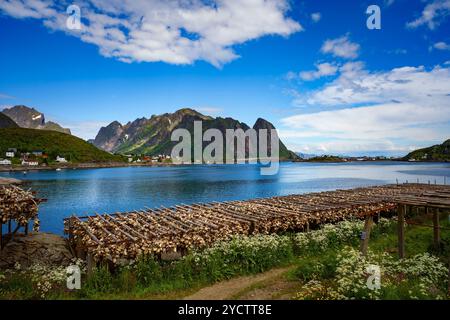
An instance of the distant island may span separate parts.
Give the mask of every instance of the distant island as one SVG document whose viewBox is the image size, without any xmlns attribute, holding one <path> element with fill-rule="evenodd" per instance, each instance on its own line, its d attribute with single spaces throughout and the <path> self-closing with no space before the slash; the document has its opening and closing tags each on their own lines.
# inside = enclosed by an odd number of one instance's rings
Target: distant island
<svg viewBox="0 0 450 320">
<path fill-rule="evenodd" d="M 300 158 L 294 161 L 298 162 L 321 162 L 325 163 L 363 161 L 397 161 L 420 162 L 446 162 L 450 161 L 450 139 L 441 144 L 416 150 L 403 157 L 372 156 L 362 156 L 356 157 L 332 155 L 316 155 L 297 153 Z"/>
<path fill-rule="evenodd" d="M 450 161 L 450 139 L 439 145 L 435 145 L 430 147 L 416 150 L 412 152 L 405 156 L 402 160 L 414 162 L 415 161 L 421 161 L 442 162 L 446 162 Z"/>
<path fill-rule="evenodd" d="M 297 162 L 320 162 L 329 163 L 342 162 L 365 161 L 390 161 L 397 160 L 399 159 L 394 157 L 378 156 L 366 156 L 354 157 L 346 156 L 324 155 L 319 155 L 321 156 L 313 155 L 315 156 L 311 156 L 294 161 Z"/>
</svg>

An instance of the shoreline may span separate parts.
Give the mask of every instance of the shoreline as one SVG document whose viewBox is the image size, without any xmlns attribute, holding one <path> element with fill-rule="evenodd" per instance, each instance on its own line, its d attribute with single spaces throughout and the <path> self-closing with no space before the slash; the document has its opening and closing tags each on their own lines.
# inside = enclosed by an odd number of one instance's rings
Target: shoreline
<svg viewBox="0 0 450 320">
<path fill-rule="evenodd" d="M 85 169 L 108 168 L 133 167 L 162 167 L 177 166 L 176 164 L 170 163 L 138 163 L 140 164 L 128 163 L 113 162 L 109 163 L 88 163 L 68 164 L 64 164 L 44 166 L 38 166 L 34 167 L 26 166 L 0 166 L 0 172 L 4 172 L 37 171 L 52 171 L 58 169 Z"/>
<path fill-rule="evenodd" d="M 159 162 L 157 163 L 147 163 L 143 162 L 139 163 L 115 162 L 107 162 L 103 163 L 84 163 L 68 164 L 70 163 L 62 164 L 54 164 L 46 166 L 35 166 L 37 167 L 29 166 L 16 165 L 12 166 L 0 166 L 0 172 L 40 171 L 50 171 L 58 169 L 86 169 L 109 168 L 138 167 L 167 167 L 184 166 L 197 165 L 197 163 L 185 163 L 179 164 Z M 280 162 L 292 162 L 294 161 L 288 160 L 280 160 Z M 205 162 L 201 165 L 207 165 Z"/>
<path fill-rule="evenodd" d="M 110 168 L 139 167 L 164 167 L 187 166 L 197 164 L 195 163 L 185 163 L 181 164 L 167 163 L 133 163 L 110 162 L 106 163 L 87 163 L 67 164 L 63 164 L 44 166 L 31 167 L 29 166 L 0 166 L 0 172 L 12 172 L 52 171 L 58 169 L 87 169 Z M 327 163 L 331 164 L 340 163 L 362 163 L 385 162 L 396 162 L 415 163 L 419 164 L 426 163 L 448 163 L 448 161 L 414 161 L 414 162 L 402 160 L 381 160 L 351 161 L 318 161 L 298 160 L 294 161 L 290 160 L 280 160 L 280 162 L 305 163 Z"/>
</svg>

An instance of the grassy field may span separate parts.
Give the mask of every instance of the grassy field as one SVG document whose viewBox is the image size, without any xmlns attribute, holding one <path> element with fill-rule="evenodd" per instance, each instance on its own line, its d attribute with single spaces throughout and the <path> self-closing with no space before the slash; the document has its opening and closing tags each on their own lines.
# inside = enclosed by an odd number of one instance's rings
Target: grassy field
<svg viewBox="0 0 450 320">
<path fill-rule="evenodd" d="M 65 287 L 65 268 L 50 270 L 38 266 L 32 270 L 17 270 L 0 274 L 0 297 L 4 299 L 177 299 L 191 294 L 203 287 L 240 276 L 260 273 L 277 267 L 288 267 L 289 271 L 278 280 L 289 284 L 284 296 L 296 299 L 447 299 L 448 261 L 450 242 L 450 232 L 443 230 L 441 248 L 435 249 L 432 244 L 433 233 L 431 228 L 408 225 L 406 229 L 406 259 L 399 261 L 397 255 L 396 221 L 391 219 L 383 219 L 373 228 L 368 255 L 363 258 L 359 252 L 359 236 L 363 226 L 362 221 L 347 221 L 332 225 L 326 225 L 321 229 L 305 233 L 278 235 L 263 235 L 235 238 L 231 241 L 221 242 L 206 250 L 191 253 L 180 260 L 160 263 L 151 257 L 144 258 L 130 265 L 124 266 L 112 273 L 105 267 L 98 268 L 89 279 L 84 276 L 81 291 L 68 291 Z M 366 268 L 375 265 L 381 269 L 381 288 L 374 290 L 369 289 L 366 284 L 369 275 Z M 441 222 L 443 227 L 450 228 L 449 220 L 443 217 Z M 242 295 L 251 290 L 262 290 L 258 286 L 243 289 Z M 267 290 L 274 284 L 267 284 Z"/>
</svg>

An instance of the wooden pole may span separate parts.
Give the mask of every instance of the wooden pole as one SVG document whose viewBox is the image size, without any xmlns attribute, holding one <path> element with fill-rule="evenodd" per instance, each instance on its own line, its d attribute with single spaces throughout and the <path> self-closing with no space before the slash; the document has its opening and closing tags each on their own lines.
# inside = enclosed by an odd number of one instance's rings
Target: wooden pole
<svg viewBox="0 0 450 320">
<path fill-rule="evenodd" d="M 450 256 L 449 254 L 448 265 L 449 269 L 448 276 L 448 296 L 450 296 Z"/>
<path fill-rule="evenodd" d="M 371 216 L 367 216 L 365 220 L 364 229 L 363 233 L 361 237 L 360 250 L 363 256 L 367 255 L 368 247 L 368 245 L 370 237 L 371 230 L 373 223 L 373 217 Z"/>
<path fill-rule="evenodd" d="M 399 204 L 398 207 L 398 213 L 397 211 L 398 219 L 398 250 L 399 258 L 402 259 L 405 257 L 405 249 L 404 228 L 404 221 L 405 217 L 404 216 L 406 209 L 406 205 L 403 205 Z"/>
<path fill-rule="evenodd" d="M 93 269 L 93 259 L 92 254 L 88 253 L 87 256 L 87 273 L 88 277 L 92 275 Z"/>
<path fill-rule="evenodd" d="M 440 245 L 440 229 L 439 212 L 439 208 L 438 210 L 437 208 L 433 210 L 433 224 L 434 238 L 433 236 L 434 241 L 434 245 L 435 249 L 439 249 Z"/>
</svg>

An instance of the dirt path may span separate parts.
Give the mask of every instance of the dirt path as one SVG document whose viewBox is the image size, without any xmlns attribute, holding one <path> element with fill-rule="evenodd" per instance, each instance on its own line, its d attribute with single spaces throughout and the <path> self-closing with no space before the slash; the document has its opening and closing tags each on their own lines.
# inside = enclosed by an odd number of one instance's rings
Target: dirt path
<svg viewBox="0 0 450 320">
<path fill-rule="evenodd" d="M 184 298 L 186 300 L 222 300 L 231 299 L 237 296 L 241 293 L 245 291 L 246 289 L 250 289 L 254 286 L 280 277 L 286 272 L 291 269 L 289 267 L 287 268 L 283 268 L 273 269 L 264 273 L 252 276 L 241 277 L 221 282 L 208 287 L 203 288 L 197 292 L 191 295 Z"/>
</svg>

